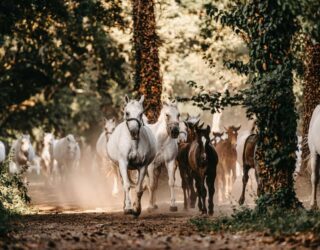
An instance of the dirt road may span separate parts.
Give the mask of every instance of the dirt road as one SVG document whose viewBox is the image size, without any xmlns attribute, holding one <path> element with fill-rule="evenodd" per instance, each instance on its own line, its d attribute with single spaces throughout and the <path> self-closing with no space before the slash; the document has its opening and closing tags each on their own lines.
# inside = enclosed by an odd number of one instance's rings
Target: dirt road
<svg viewBox="0 0 320 250">
<path fill-rule="evenodd" d="M 135 219 L 129 216 L 124 216 L 122 212 L 102 213 L 65 213 L 57 213 L 52 212 L 48 214 L 27 215 L 12 221 L 12 228 L 6 237 L 0 239 L 0 248 L 5 249 L 194 249 L 198 248 L 213 249 L 288 249 L 295 246 L 292 242 L 280 241 L 276 241 L 269 237 L 257 234 L 238 234 L 234 235 L 228 234 L 209 233 L 205 234 L 197 231 L 196 229 L 189 221 L 193 214 L 181 212 L 173 213 L 167 212 L 143 213 L 139 219 Z"/>
<path fill-rule="evenodd" d="M 99 188 L 98 182 L 86 177 L 71 189 L 63 187 L 47 190 L 43 184 L 36 183 L 30 186 L 30 192 L 36 214 L 22 216 L 11 221 L 11 228 L 7 235 L 0 237 L 0 249 L 198 249 L 291 249 L 295 247 L 302 249 L 301 244 L 287 239 L 275 240 L 270 237 L 256 233 L 241 233 L 233 235 L 229 233 L 201 233 L 190 223 L 190 219 L 198 215 L 197 209 L 185 213 L 180 202 L 178 212 L 174 213 L 168 211 L 169 205 L 166 201 L 168 197 L 168 190 L 164 191 L 160 209 L 151 214 L 144 210 L 138 219 L 123 215 L 121 211 L 122 203 L 122 197 L 114 198 L 106 194 L 107 188 L 103 185 Z M 215 214 L 213 219 L 222 214 L 230 214 L 233 206 L 229 205 L 215 206 Z M 182 197 L 180 192 L 177 198 L 181 201 Z M 143 204 L 147 204 L 145 195 Z"/>
</svg>

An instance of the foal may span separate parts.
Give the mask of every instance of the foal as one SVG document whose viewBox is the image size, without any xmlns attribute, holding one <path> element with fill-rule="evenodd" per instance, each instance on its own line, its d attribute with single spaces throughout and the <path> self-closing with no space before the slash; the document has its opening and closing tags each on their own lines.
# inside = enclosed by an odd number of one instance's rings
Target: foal
<svg viewBox="0 0 320 250">
<path fill-rule="evenodd" d="M 187 120 L 183 122 L 183 125 L 180 125 L 180 132 L 184 132 L 184 127 L 186 130 L 185 134 L 187 139 L 179 143 L 179 151 L 177 157 L 177 165 L 178 165 L 181 178 L 181 183 L 183 191 L 184 199 L 184 209 L 187 210 L 189 205 L 193 209 L 195 206 L 196 198 L 196 194 L 194 188 L 194 183 L 192 174 L 191 169 L 189 165 L 188 156 L 190 148 L 191 143 L 195 138 L 195 127 L 199 124 L 199 120 L 194 124 L 188 120 L 189 118 L 189 114 Z"/>
<path fill-rule="evenodd" d="M 191 144 L 188 156 L 188 161 L 194 177 L 196 184 L 197 191 L 198 195 L 198 205 L 199 209 L 203 214 L 207 214 L 207 212 L 211 215 L 213 214 L 213 198 L 215 190 L 214 184 L 216 176 L 216 170 L 218 162 L 218 156 L 215 150 L 210 141 L 210 126 L 207 126 L 207 128 L 203 130 L 200 126 L 195 128 L 195 138 Z M 206 206 L 206 202 L 207 190 L 208 192 L 208 211 Z"/>
</svg>

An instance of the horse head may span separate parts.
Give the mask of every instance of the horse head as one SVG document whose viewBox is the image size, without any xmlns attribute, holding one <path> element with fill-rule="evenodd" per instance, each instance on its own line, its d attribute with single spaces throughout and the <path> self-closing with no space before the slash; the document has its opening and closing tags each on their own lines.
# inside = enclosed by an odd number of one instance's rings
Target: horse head
<svg viewBox="0 0 320 250">
<path fill-rule="evenodd" d="M 54 139 L 54 135 L 51 133 L 45 133 L 44 135 L 43 142 L 43 146 L 48 146 L 52 143 Z"/>
<path fill-rule="evenodd" d="M 177 107 L 177 103 L 175 101 L 173 102 L 163 102 L 163 108 L 161 111 L 161 113 L 159 119 L 163 119 L 166 123 L 167 134 L 173 138 L 178 138 L 180 130 L 179 125 L 180 115 L 179 111 Z"/>
<path fill-rule="evenodd" d="M 31 146 L 30 135 L 27 135 L 23 134 L 20 139 L 20 149 L 24 155 L 27 155 Z"/>
<path fill-rule="evenodd" d="M 137 140 L 139 139 L 140 131 L 141 128 L 144 124 L 143 119 L 144 107 L 143 109 L 144 96 L 142 95 L 139 101 L 135 100 L 130 100 L 128 96 L 125 96 L 125 104 L 126 102 L 124 109 L 124 119 L 126 122 L 126 124 L 130 133 L 132 140 Z"/>
<path fill-rule="evenodd" d="M 221 132 L 215 132 L 213 131 L 212 133 L 213 137 L 211 141 L 214 143 L 215 146 L 219 141 L 221 141 L 224 134 L 224 132 L 220 133 Z"/>
<path fill-rule="evenodd" d="M 202 125 L 198 127 L 198 125 L 195 129 L 196 140 L 199 146 L 198 152 L 199 166 L 206 166 L 206 165 L 208 162 L 207 148 L 210 143 L 210 131 L 211 129 L 209 125 L 204 129 L 202 128 L 203 124 Z"/>
<path fill-rule="evenodd" d="M 228 139 L 232 145 L 236 145 L 237 142 L 238 132 L 240 130 L 241 126 L 241 125 L 237 127 L 233 126 L 229 126 L 228 128 L 225 127 L 226 132 L 228 136 Z"/>
<path fill-rule="evenodd" d="M 115 119 L 116 118 L 108 119 L 105 118 L 104 120 L 105 122 L 104 129 L 106 137 L 107 137 L 111 136 L 109 135 L 112 134 L 116 126 Z"/>
</svg>

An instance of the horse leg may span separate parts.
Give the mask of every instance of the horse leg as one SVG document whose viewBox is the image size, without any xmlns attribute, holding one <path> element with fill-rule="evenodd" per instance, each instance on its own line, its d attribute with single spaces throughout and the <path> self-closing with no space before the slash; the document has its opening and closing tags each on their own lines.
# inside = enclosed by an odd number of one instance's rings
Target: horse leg
<svg viewBox="0 0 320 250">
<path fill-rule="evenodd" d="M 188 184 L 189 182 L 190 194 L 190 208 L 195 208 L 195 207 L 197 196 L 194 186 L 194 181 L 192 176 L 190 176 L 189 179 Z"/>
<path fill-rule="evenodd" d="M 244 164 L 243 167 L 243 173 L 242 182 L 243 184 L 242 191 L 239 201 L 239 205 L 243 205 L 245 200 L 245 193 L 246 187 L 249 177 L 248 173 L 249 173 L 250 168 L 251 167 L 246 164 Z"/>
<path fill-rule="evenodd" d="M 118 170 L 115 164 L 111 163 L 109 164 L 112 164 L 112 169 L 113 179 L 113 183 L 112 196 L 117 197 L 118 193 L 119 195 L 118 182 Z"/>
<path fill-rule="evenodd" d="M 119 166 L 120 172 L 122 179 L 123 183 L 124 195 L 124 213 L 127 214 L 131 214 L 132 212 L 131 202 L 130 197 L 130 181 L 128 175 L 127 162 L 122 160 L 123 161 L 119 161 Z"/>
<path fill-rule="evenodd" d="M 181 177 L 181 184 L 183 192 L 184 200 L 184 209 L 187 210 L 188 208 L 188 203 L 187 205 L 189 195 L 189 191 L 187 187 L 186 178 L 185 174 L 182 173 L 180 169 Z"/>
<path fill-rule="evenodd" d="M 169 184 L 171 196 L 170 205 L 170 211 L 173 212 L 177 211 L 178 209 L 175 202 L 175 193 L 174 189 L 175 179 L 176 165 L 174 160 L 166 164 L 167 169 L 169 178 Z"/>
<path fill-rule="evenodd" d="M 197 191 L 198 199 L 198 206 L 199 212 L 202 212 L 202 206 L 203 208 L 202 204 L 201 187 L 201 183 L 200 178 L 196 177 L 198 178 L 195 178 L 196 191 Z"/>
<path fill-rule="evenodd" d="M 133 210 L 133 215 L 137 217 L 140 215 L 141 211 L 141 200 L 143 193 L 143 182 L 146 172 L 146 165 L 138 170 L 138 178 L 136 190 L 136 199 L 133 205 L 134 209 Z"/>
<path fill-rule="evenodd" d="M 319 170 L 320 165 L 319 156 L 315 153 L 311 153 L 311 159 L 310 157 L 311 164 L 311 168 L 312 172 L 311 177 L 312 186 L 311 203 L 311 209 L 315 209 L 314 210 L 318 209 L 317 200 L 317 186 L 319 182 Z"/>
<path fill-rule="evenodd" d="M 204 179 L 202 179 L 201 182 L 201 190 L 202 206 L 202 214 L 207 214 L 206 200 L 207 192 L 204 181 Z"/>
<path fill-rule="evenodd" d="M 215 188 L 214 184 L 215 182 L 215 177 L 209 173 L 210 175 L 207 176 L 206 181 L 207 186 L 208 190 L 208 209 L 209 215 L 213 215 L 214 211 L 213 196 L 214 198 Z"/>
<path fill-rule="evenodd" d="M 149 197 L 149 204 L 147 210 L 150 212 L 154 210 L 155 209 L 154 204 L 154 194 L 156 186 L 155 179 L 155 164 L 153 163 L 148 166 L 147 171 L 149 179 L 148 185 Z"/>
</svg>

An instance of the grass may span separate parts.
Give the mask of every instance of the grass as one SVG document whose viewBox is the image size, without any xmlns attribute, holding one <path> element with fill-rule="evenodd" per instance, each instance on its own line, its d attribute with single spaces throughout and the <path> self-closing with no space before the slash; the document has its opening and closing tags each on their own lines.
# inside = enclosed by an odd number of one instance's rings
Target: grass
<svg viewBox="0 0 320 250">
<path fill-rule="evenodd" d="M 195 225 L 201 231 L 228 232 L 234 233 L 235 232 L 262 232 L 275 237 L 283 237 L 297 235 L 304 233 L 312 233 L 318 240 L 320 233 L 320 212 L 316 211 L 308 211 L 304 209 L 286 210 L 275 209 L 264 213 L 259 213 L 255 210 L 244 208 L 238 211 L 237 211 L 230 217 L 226 216 L 213 219 L 202 218 L 192 219 L 191 223 Z"/>
</svg>

